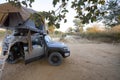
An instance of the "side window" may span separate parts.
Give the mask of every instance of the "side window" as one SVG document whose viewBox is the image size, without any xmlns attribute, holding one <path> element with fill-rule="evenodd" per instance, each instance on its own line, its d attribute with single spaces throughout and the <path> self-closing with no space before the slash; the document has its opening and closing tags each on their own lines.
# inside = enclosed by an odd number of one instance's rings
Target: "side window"
<svg viewBox="0 0 120 80">
<path fill-rule="evenodd" d="M 52 40 L 50 36 L 45 36 L 45 41 L 47 42 L 51 42 Z"/>
<path fill-rule="evenodd" d="M 42 46 L 43 44 L 43 42 L 42 37 L 38 36 L 36 37 L 32 40 L 32 44 L 34 45 L 38 45 Z"/>
</svg>

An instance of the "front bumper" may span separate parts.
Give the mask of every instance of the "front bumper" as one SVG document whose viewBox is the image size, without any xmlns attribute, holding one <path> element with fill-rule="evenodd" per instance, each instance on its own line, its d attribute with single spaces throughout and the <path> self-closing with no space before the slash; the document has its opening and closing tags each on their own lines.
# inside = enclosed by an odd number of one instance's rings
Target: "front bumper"
<svg viewBox="0 0 120 80">
<path fill-rule="evenodd" d="M 64 53 L 64 57 L 69 57 L 70 55 L 70 51 L 68 51 Z"/>
</svg>

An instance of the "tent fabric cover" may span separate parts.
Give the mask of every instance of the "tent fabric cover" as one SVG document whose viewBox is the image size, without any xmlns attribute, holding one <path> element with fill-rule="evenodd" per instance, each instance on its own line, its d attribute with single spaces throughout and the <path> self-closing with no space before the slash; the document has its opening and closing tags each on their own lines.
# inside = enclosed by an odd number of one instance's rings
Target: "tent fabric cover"
<svg viewBox="0 0 120 80">
<path fill-rule="evenodd" d="M 7 17 L 9 13 L 19 13 L 21 16 L 23 20 L 24 21 L 25 21 L 29 18 L 31 14 L 35 13 L 37 11 L 35 11 L 31 9 L 26 8 L 21 6 L 22 7 L 15 7 L 17 6 L 10 4 L 12 3 L 2 3 L 4 4 L 0 4 L 0 24 L 2 24 L 5 20 Z"/>
</svg>

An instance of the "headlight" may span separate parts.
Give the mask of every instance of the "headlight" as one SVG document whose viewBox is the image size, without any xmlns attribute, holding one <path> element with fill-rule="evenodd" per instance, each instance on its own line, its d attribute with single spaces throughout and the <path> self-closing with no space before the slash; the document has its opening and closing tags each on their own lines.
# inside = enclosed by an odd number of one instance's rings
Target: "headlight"
<svg viewBox="0 0 120 80">
<path fill-rule="evenodd" d="M 67 51 L 70 50 L 66 47 L 62 48 L 65 50 L 63 51 Z"/>
</svg>

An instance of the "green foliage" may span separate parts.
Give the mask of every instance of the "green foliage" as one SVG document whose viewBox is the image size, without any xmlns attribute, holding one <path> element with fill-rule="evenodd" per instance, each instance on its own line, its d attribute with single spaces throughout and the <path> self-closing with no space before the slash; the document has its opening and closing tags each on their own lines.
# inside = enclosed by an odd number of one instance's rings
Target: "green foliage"
<svg viewBox="0 0 120 80">
<path fill-rule="evenodd" d="M 77 16 L 76 14 L 76 18 L 82 19 L 81 20 L 81 21 L 83 24 L 88 23 L 91 21 L 92 22 L 97 20 L 96 17 L 97 19 L 96 14 L 97 16 L 99 15 L 103 15 L 104 13 L 105 12 L 100 12 L 100 11 L 97 6 L 99 3 L 99 5 L 103 5 L 105 2 L 105 0 L 75 0 L 71 2 L 71 8 L 75 9 Z M 53 0 L 53 4 L 54 8 L 57 4 L 57 3 L 61 3 L 58 9 L 54 11 L 44 12 L 42 13 L 45 14 L 49 14 L 44 16 L 44 17 L 49 20 L 49 23 L 47 24 L 51 25 L 55 25 L 58 29 L 60 26 L 59 22 L 62 20 L 64 20 L 64 22 L 67 22 L 67 19 L 65 19 L 65 16 L 68 11 L 66 8 L 67 3 L 68 5 L 69 0 Z M 28 4 L 31 8 L 32 6 L 31 4 L 36 0 L 7 0 L 7 1 L 15 4 L 21 6 L 21 4 L 25 5 L 27 8 Z M 86 14 L 83 12 L 85 11 L 89 12 Z"/>
<path fill-rule="evenodd" d="M 28 7 L 29 4 L 29 7 L 32 7 L 32 3 L 36 0 L 5 0 L 11 3 L 16 6 L 20 7 L 21 5 L 21 4 L 27 7 Z"/>
<path fill-rule="evenodd" d="M 53 4 L 55 8 L 55 5 L 61 0 L 53 0 Z"/>
<path fill-rule="evenodd" d="M 74 19 L 73 22 L 76 27 L 83 27 L 83 25 L 80 19 Z"/>
<path fill-rule="evenodd" d="M 106 4 L 105 5 L 101 7 L 101 11 L 106 12 L 107 12 L 107 14 L 102 16 L 101 16 L 100 20 L 103 19 L 104 21 L 103 22 L 107 25 L 112 26 L 112 27 L 117 25 L 120 24 L 120 4 L 119 6 L 120 0 L 108 0 Z"/>
<path fill-rule="evenodd" d="M 76 31 L 74 32 L 83 32 L 83 28 L 84 26 L 81 21 L 80 19 L 74 19 L 73 22 L 75 26 L 76 26 L 74 30 Z"/>
<path fill-rule="evenodd" d="M 43 23 L 44 25 L 44 22 L 41 16 L 42 15 L 40 15 L 36 13 L 33 14 L 32 13 L 30 17 L 35 23 L 36 28 L 39 28 Z"/>
<path fill-rule="evenodd" d="M 71 33 L 75 30 L 71 27 L 70 27 L 67 29 L 67 33 Z"/>
<path fill-rule="evenodd" d="M 101 10 L 99 10 L 97 5 L 100 4 L 98 5 L 102 5 L 106 2 L 103 0 L 75 0 L 73 1 L 72 2 L 72 6 L 71 7 L 75 9 L 77 14 L 76 17 L 77 18 L 81 19 L 83 24 L 86 23 L 92 22 L 97 20 L 96 17 L 97 19 L 96 15 L 100 15 L 103 13 L 99 11 Z M 88 12 L 89 13 L 84 13 L 84 11 Z"/>
<path fill-rule="evenodd" d="M 66 13 L 69 11 L 65 9 L 67 8 L 63 8 L 59 10 L 61 11 L 57 14 L 56 15 L 56 11 L 52 11 L 54 10 L 48 12 L 42 11 L 44 12 L 39 12 L 39 14 L 45 18 L 47 21 L 48 19 L 48 25 L 51 26 L 53 25 L 57 27 L 55 28 L 60 28 L 60 21 L 63 20 L 64 20 L 64 23 L 68 22 L 67 21 L 67 19 L 65 19 Z M 61 13 L 60 14 L 60 12 L 61 12 Z"/>
</svg>

